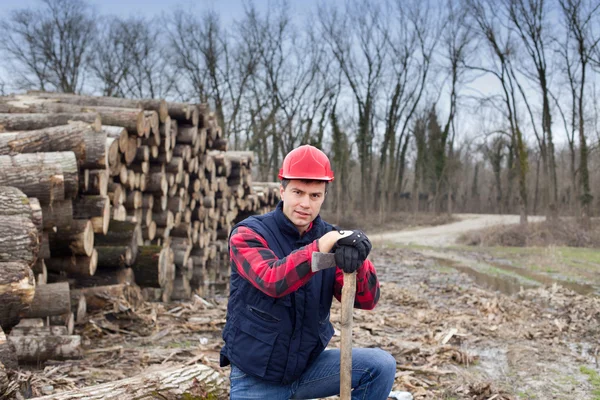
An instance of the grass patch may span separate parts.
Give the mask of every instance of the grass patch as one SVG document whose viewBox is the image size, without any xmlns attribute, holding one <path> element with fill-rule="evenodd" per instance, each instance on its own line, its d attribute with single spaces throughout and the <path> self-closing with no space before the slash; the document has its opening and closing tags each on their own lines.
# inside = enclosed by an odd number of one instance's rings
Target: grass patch
<svg viewBox="0 0 600 400">
<path fill-rule="evenodd" d="M 592 392 L 593 396 L 592 400 L 600 400 L 600 376 L 596 370 L 590 368 L 585 366 L 580 366 L 580 372 L 587 376 L 589 382 L 592 386 Z"/>
</svg>

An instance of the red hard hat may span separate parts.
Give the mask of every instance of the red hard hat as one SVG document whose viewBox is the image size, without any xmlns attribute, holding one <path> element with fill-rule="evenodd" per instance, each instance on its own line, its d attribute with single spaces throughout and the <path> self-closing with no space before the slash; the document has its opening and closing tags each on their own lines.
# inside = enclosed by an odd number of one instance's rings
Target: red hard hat
<svg viewBox="0 0 600 400">
<path fill-rule="evenodd" d="M 331 168 L 329 159 L 322 151 L 315 147 L 310 145 L 303 145 L 293 150 L 286 155 L 279 173 L 279 179 L 303 179 L 314 180 L 333 181 L 334 177 Z"/>
</svg>

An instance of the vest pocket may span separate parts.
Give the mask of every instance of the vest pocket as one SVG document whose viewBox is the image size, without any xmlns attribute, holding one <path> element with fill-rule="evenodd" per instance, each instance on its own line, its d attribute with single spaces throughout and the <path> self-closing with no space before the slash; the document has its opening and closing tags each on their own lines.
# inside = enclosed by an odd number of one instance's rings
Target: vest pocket
<svg viewBox="0 0 600 400">
<path fill-rule="evenodd" d="M 275 342 L 279 333 L 271 331 L 244 318 L 240 318 L 236 330 L 235 336 L 231 346 L 231 362 L 247 373 L 253 375 L 260 377 L 264 377 L 267 370 Z"/>
<path fill-rule="evenodd" d="M 282 320 L 274 316 L 273 315 L 253 306 L 247 304 L 247 308 L 250 313 L 260 319 L 266 322 L 274 323 L 278 323 Z"/>
</svg>

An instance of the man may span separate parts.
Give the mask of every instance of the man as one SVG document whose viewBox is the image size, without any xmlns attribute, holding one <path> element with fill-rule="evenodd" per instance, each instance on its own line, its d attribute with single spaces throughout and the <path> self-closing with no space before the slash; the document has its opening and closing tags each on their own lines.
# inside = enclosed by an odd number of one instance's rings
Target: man
<svg viewBox="0 0 600 400">
<path fill-rule="evenodd" d="M 319 213 L 333 175 L 327 155 L 315 147 L 304 145 L 292 151 L 286 156 L 279 174 L 281 201 L 274 211 L 261 216 L 250 217 L 235 226 L 229 240 L 232 273 L 226 325 L 223 332 L 224 346 L 221 352 L 221 366 L 231 365 L 231 399 L 309 399 L 339 394 L 340 380 L 340 351 L 336 349 L 324 351 L 333 334 L 333 328 L 329 320 L 331 304 L 334 296 L 340 301 L 343 283 L 343 272 L 357 272 L 356 308 L 373 309 L 379 298 L 379 285 L 373 264 L 366 259 L 372 244 L 361 231 L 336 231 L 334 227 L 321 219 Z M 352 349 L 352 397 L 358 399 L 386 400 L 392 386 L 396 370 L 394 357 L 379 349 Z M 337 267 L 315 272 L 311 271 L 312 253 L 334 251 Z"/>
</svg>

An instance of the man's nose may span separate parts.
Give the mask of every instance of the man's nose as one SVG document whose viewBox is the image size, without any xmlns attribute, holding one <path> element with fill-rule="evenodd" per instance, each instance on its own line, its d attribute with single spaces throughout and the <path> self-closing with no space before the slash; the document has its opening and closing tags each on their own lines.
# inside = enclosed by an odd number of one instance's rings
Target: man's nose
<svg viewBox="0 0 600 400">
<path fill-rule="evenodd" d="M 305 195 L 301 197 L 300 202 L 300 206 L 304 208 L 309 208 L 310 206 L 309 200 L 309 196 L 307 195 Z"/>
</svg>

